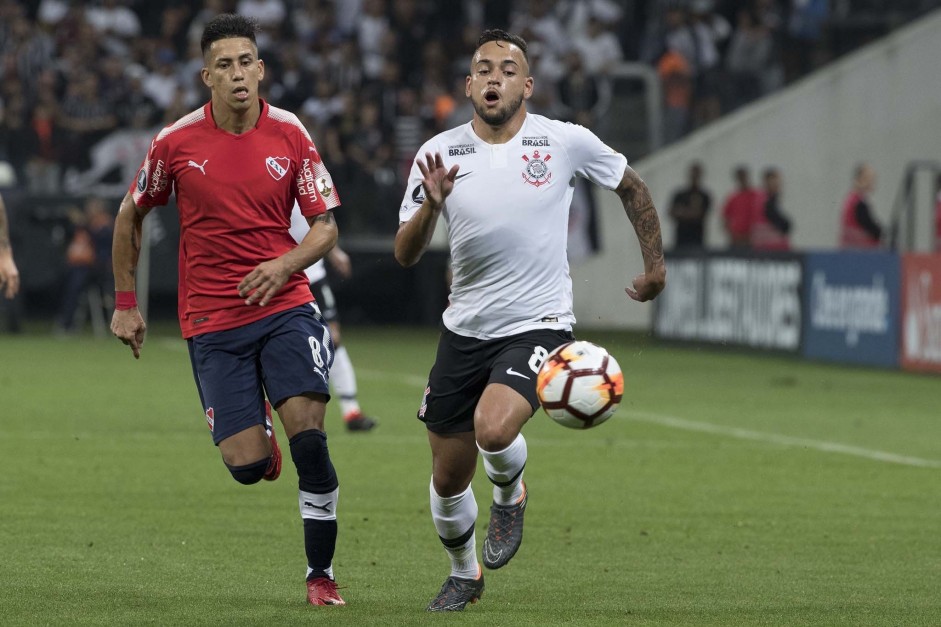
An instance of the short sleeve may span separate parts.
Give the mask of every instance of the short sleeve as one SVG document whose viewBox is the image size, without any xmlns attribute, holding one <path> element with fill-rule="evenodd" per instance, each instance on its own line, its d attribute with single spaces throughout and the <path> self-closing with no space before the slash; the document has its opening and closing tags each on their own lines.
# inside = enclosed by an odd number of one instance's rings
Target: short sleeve
<svg viewBox="0 0 941 627">
<path fill-rule="evenodd" d="M 420 208 L 425 198 L 425 194 L 422 182 L 423 178 L 417 164 L 417 159 L 427 152 L 435 152 L 434 147 L 431 142 L 427 142 L 418 151 L 415 158 L 412 163 L 403 200 L 399 210 L 399 224 L 407 222 Z"/>
<path fill-rule="evenodd" d="M 564 124 L 567 134 L 566 149 L 576 174 L 588 179 L 597 185 L 606 189 L 613 190 L 617 188 L 621 181 L 627 165 L 626 157 L 605 144 L 592 132 L 586 128 L 576 124 Z"/>
<path fill-rule="evenodd" d="M 151 147 L 146 156 L 138 172 L 136 179 L 131 185 L 129 190 L 136 205 L 140 207 L 153 207 L 166 205 L 172 192 L 172 175 L 169 169 L 170 157 L 170 143 L 167 138 L 158 134 L 151 143 Z"/>
<path fill-rule="evenodd" d="M 329 172 L 323 162 L 312 140 L 304 133 L 300 142 L 300 153 L 297 158 L 299 166 L 296 181 L 296 193 L 295 198 L 303 215 L 308 217 L 322 214 L 329 210 L 334 209 L 340 205 L 340 200 Z"/>
</svg>

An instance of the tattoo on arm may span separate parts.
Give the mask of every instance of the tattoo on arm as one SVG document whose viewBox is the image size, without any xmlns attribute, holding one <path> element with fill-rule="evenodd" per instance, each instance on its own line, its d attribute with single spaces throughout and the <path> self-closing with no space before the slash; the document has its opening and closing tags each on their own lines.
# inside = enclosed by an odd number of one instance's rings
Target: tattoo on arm
<svg viewBox="0 0 941 627">
<path fill-rule="evenodd" d="M 10 250 L 10 243 L 7 219 L 6 212 L 1 199 L 0 201 L 0 252 L 5 252 Z"/>
<path fill-rule="evenodd" d="M 657 263 L 663 261 L 663 248 L 659 218 L 647 186 L 634 170 L 628 167 L 625 172 L 621 182 L 615 191 L 620 197 L 626 213 L 632 224 L 638 237 L 645 262 Z"/>
<path fill-rule="evenodd" d="M 313 227 L 315 223 L 334 224 L 335 222 L 334 216 L 332 210 L 329 210 L 324 213 L 312 217 L 308 216 L 304 216 L 305 219 L 310 227 Z"/>
</svg>

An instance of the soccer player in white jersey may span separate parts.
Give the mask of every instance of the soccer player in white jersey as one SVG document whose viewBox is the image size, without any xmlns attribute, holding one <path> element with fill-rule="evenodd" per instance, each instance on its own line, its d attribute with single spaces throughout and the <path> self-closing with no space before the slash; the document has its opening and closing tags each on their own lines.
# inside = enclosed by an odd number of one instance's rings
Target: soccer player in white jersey
<svg viewBox="0 0 941 627">
<path fill-rule="evenodd" d="M 428 245 L 439 216 L 446 220 L 453 270 L 449 305 L 443 315 L 443 331 L 418 417 L 426 423 L 433 461 L 430 497 L 433 522 L 451 561 L 451 572 L 428 611 L 458 611 L 481 597 L 485 584 L 477 560 L 474 528 L 478 510 L 471 485 L 480 451 L 486 473 L 494 487 L 489 526 L 482 553 L 484 566 L 494 569 L 504 566 L 520 547 L 528 490 L 522 478 L 528 450 L 520 429 L 539 407 L 535 387 L 537 369 L 550 351 L 573 338 L 572 289 L 566 254 L 567 223 L 575 176 L 582 176 L 618 194 L 641 244 L 644 270 L 625 291 L 632 299 L 645 302 L 657 296 L 666 284 L 659 218 L 647 188 L 622 155 L 603 144 L 589 129 L 526 113 L 526 100 L 534 93 L 525 40 L 498 29 L 483 32 L 472 60 L 464 91 L 474 106 L 473 121 L 435 136 L 421 147 L 406 190 L 395 245 L 395 258 L 406 268 L 418 262 Z"/>
<path fill-rule="evenodd" d="M 354 367 L 348 352 L 342 342 L 341 328 L 338 307 L 328 280 L 325 259 L 344 279 L 352 275 L 352 268 L 350 258 L 337 244 L 319 261 L 304 270 L 312 293 L 320 308 L 322 316 L 328 324 L 334 345 L 334 361 L 330 371 L 330 384 L 340 401 L 340 408 L 346 429 L 351 432 L 363 432 L 372 430 L 377 424 L 375 419 L 363 413 L 357 398 L 357 382 Z M 301 243 L 311 227 L 301 212 L 299 204 L 295 204 L 291 217 L 290 233 L 296 242 Z"/>
</svg>

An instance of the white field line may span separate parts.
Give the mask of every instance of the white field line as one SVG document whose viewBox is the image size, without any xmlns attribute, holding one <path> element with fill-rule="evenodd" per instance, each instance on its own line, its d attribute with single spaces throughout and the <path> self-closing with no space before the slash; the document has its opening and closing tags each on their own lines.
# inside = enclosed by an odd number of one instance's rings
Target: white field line
<svg viewBox="0 0 941 627">
<path fill-rule="evenodd" d="M 834 442 L 795 437 L 726 426 L 651 413 L 628 411 L 627 416 L 631 419 L 688 431 L 700 432 L 740 439 L 793 447 L 814 449 L 824 452 L 845 454 L 888 463 L 927 468 L 941 468 L 941 461 L 901 455 Z"/>
<path fill-rule="evenodd" d="M 941 461 L 908 456 L 829 441 L 809 439 L 732 427 L 648 412 L 622 411 L 629 419 L 681 430 L 705 433 L 732 438 L 785 446 L 817 450 L 822 452 L 844 454 L 881 462 L 916 467 L 941 469 Z M 409 386 L 423 389 L 428 381 L 425 377 L 364 368 L 356 368 L 358 375 L 368 379 L 393 380 Z M 164 340 L 163 344 L 168 347 L 185 350 L 186 344 L 179 341 Z"/>
</svg>

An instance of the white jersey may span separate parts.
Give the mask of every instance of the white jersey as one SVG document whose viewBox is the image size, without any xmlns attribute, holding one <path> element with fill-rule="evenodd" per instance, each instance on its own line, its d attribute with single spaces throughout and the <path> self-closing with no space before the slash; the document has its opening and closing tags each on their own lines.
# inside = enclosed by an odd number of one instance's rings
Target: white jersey
<svg viewBox="0 0 941 627">
<path fill-rule="evenodd" d="M 295 202 L 291 217 L 290 233 L 296 242 L 300 243 L 308 233 L 310 226 L 306 218 L 302 215 L 299 205 Z M 305 269 L 305 273 L 310 284 L 326 277 L 325 261 L 322 259 Z"/>
<path fill-rule="evenodd" d="M 439 134 L 424 144 L 417 155 L 440 152 L 446 168 L 460 164 L 453 191 L 446 200 L 442 213 L 448 229 L 453 275 L 449 305 L 443 315 L 443 324 L 456 334 L 483 339 L 493 339 L 541 328 L 570 330 L 575 321 L 572 304 L 572 288 L 566 252 L 569 212 L 575 175 L 585 177 L 601 187 L 613 190 L 619 185 L 628 162 L 625 157 L 607 146 L 587 128 L 528 113 L 519 132 L 507 144 L 487 144 L 474 133 L 471 122 Z M 421 173 L 414 163 L 400 212 L 400 222 L 408 221 L 418 210 L 424 199 Z"/>
</svg>

